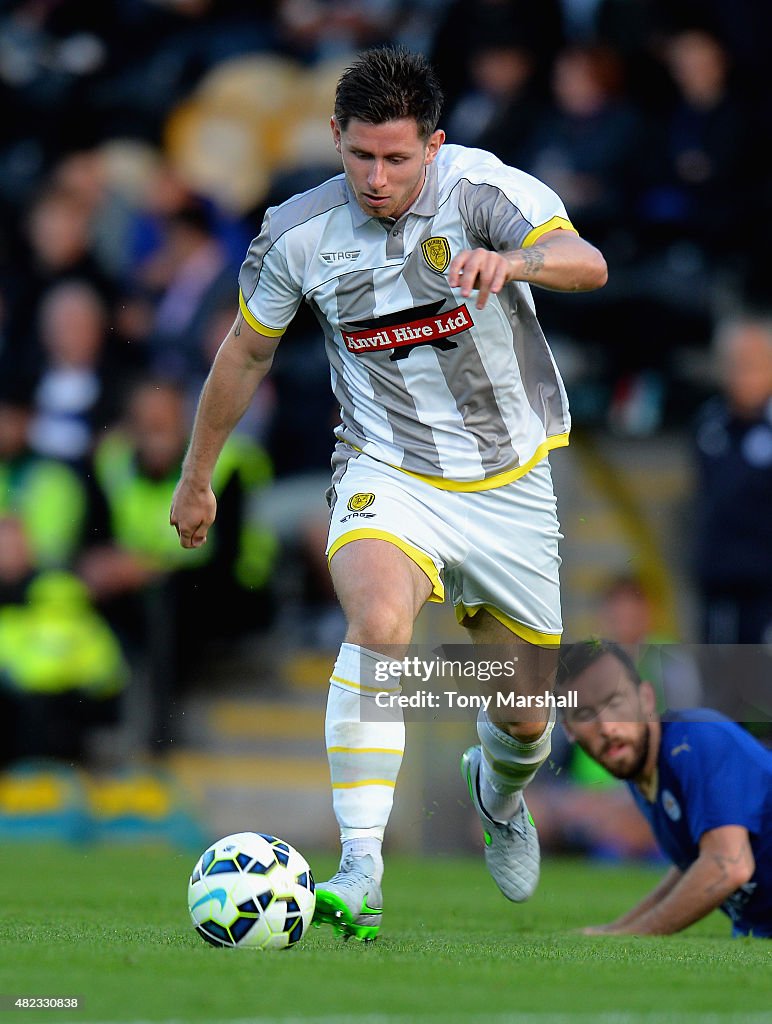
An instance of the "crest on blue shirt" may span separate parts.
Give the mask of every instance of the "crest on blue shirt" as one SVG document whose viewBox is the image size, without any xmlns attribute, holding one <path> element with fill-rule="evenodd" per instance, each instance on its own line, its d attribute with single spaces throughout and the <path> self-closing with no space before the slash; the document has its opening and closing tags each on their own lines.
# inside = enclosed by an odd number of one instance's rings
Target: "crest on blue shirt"
<svg viewBox="0 0 772 1024">
<path fill-rule="evenodd" d="M 682 815 L 681 807 L 673 795 L 669 790 L 663 790 L 661 797 L 662 805 L 669 818 L 674 822 L 679 821 Z"/>
</svg>

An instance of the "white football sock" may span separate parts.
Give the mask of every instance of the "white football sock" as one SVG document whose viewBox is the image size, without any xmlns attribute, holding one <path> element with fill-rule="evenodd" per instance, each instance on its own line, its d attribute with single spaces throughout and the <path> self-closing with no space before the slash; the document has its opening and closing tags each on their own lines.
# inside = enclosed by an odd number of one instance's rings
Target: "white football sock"
<svg viewBox="0 0 772 1024">
<path fill-rule="evenodd" d="M 390 675 L 385 683 L 376 679 L 376 665 L 386 665 L 393 660 L 356 645 L 343 643 L 330 680 L 325 727 L 325 734 L 333 794 L 333 804 L 345 852 L 358 850 L 372 855 L 378 869 L 382 870 L 380 847 L 392 807 L 396 781 L 404 752 L 405 731 L 403 718 L 391 710 L 387 713 L 376 706 L 375 697 L 381 691 L 399 692 L 399 680 Z"/>
<path fill-rule="evenodd" d="M 342 840 L 342 849 L 341 864 L 348 855 L 355 857 L 371 856 L 375 867 L 374 876 L 379 883 L 382 881 L 383 871 L 382 840 L 374 835 Z"/>
<path fill-rule="evenodd" d="M 555 709 L 551 707 L 549 720 L 541 736 L 533 742 L 524 743 L 511 736 L 492 722 L 483 708 L 478 715 L 477 730 L 481 742 L 480 799 L 486 811 L 495 821 L 504 822 L 509 821 L 517 811 L 520 804 L 522 791 L 548 757 L 551 749 L 551 735 L 556 719 Z"/>
</svg>

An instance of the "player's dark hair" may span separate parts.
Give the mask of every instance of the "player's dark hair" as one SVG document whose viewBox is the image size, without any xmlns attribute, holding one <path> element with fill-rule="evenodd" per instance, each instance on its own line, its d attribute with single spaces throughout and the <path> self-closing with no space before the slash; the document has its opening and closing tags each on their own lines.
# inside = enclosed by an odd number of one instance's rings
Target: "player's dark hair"
<svg viewBox="0 0 772 1024">
<path fill-rule="evenodd" d="M 569 644 L 561 647 L 556 678 L 556 687 L 567 683 L 580 675 L 592 665 L 606 655 L 611 655 L 620 663 L 629 679 L 637 689 L 640 685 L 642 680 L 630 656 L 619 644 L 609 640 L 598 638 Z"/>
<path fill-rule="evenodd" d="M 367 123 L 377 125 L 393 120 L 411 118 L 416 121 L 419 136 L 426 139 L 435 131 L 441 112 L 443 97 L 439 81 L 433 68 L 423 56 L 400 47 L 383 46 L 366 50 L 345 70 L 338 83 L 336 91 L 334 113 L 340 129 L 345 131 L 351 119 L 357 119 Z"/>
</svg>

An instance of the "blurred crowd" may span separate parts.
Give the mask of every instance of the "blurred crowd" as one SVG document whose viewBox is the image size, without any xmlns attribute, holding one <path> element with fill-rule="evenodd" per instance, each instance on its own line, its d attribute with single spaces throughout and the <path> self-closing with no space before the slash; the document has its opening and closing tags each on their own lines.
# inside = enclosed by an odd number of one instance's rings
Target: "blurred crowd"
<svg viewBox="0 0 772 1024">
<path fill-rule="evenodd" d="M 165 743 L 164 710 L 210 643 L 269 628 L 275 617 L 280 531 L 259 518 L 259 497 L 274 482 L 327 471 L 335 417 L 316 322 L 301 309 L 267 381 L 217 465 L 218 525 L 205 549 L 184 553 L 164 526 L 201 382 L 235 314 L 237 269 L 267 207 L 338 172 L 327 124 L 337 75 L 358 48 L 384 42 L 401 43 L 431 55 L 444 85 L 447 141 L 489 149 L 554 186 L 582 234 L 603 249 L 611 269 L 608 288 L 583 297 L 539 294 L 540 317 L 566 375 L 577 423 L 642 437 L 665 427 L 694 427 L 703 496 L 695 575 L 706 596 L 704 638 L 733 643 L 767 637 L 772 614 L 771 472 L 772 329 L 762 226 L 772 212 L 772 180 L 764 160 L 772 113 L 772 84 L 766 66 L 772 7 L 764 0 L 479 0 L 127 0 L 85 6 L 60 0 L 0 0 L 0 474 L 0 695 L 4 758 L 40 753 L 82 757 L 83 724 L 114 719 L 127 681 L 141 664 L 159 701 L 150 739 Z M 304 568 L 308 600 L 328 600 L 312 522 Z M 39 701 L 58 707 L 48 732 L 31 724 Z"/>
</svg>

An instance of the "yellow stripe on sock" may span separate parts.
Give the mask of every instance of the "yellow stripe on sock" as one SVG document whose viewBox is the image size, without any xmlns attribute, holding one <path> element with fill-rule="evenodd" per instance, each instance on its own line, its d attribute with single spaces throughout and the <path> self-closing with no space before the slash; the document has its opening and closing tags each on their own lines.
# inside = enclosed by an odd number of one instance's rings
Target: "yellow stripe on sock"
<svg viewBox="0 0 772 1024">
<path fill-rule="evenodd" d="M 357 683 L 342 677 L 331 675 L 331 681 L 362 691 L 377 693 L 397 693 L 400 689 L 399 687 L 388 689 L 381 687 L 372 687 Z"/>
<path fill-rule="evenodd" d="M 327 747 L 327 753 L 368 754 L 380 754 L 397 755 L 401 756 L 405 753 L 403 749 L 381 748 L 372 747 L 362 748 L 356 748 L 337 746 Z"/>
<path fill-rule="evenodd" d="M 332 783 L 332 789 L 347 789 L 358 788 L 366 786 L 375 785 L 383 786 L 391 788 L 395 788 L 395 782 L 390 780 L 380 779 L 369 779 L 357 781 L 340 783 Z"/>
</svg>

